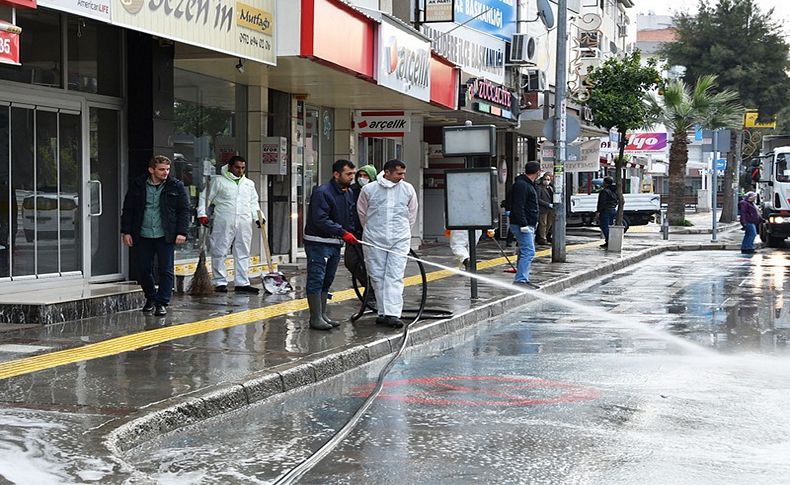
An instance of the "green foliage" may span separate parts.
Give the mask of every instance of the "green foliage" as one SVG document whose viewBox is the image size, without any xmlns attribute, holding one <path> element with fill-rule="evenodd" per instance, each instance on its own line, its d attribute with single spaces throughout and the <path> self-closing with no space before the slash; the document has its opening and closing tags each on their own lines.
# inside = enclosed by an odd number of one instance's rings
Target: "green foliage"
<svg viewBox="0 0 790 485">
<path fill-rule="evenodd" d="M 660 76 L 655 66 L 655 61 L 649 60 L 646 66 L 642 66 L 640 53 L 638 51 L 623 58 L 615 57 L 609 58 L 599 67 L 591 69 L 585 82 L 589 89 L 589 98 L 584 102 L 592 111 L 596 125 L 611 131 L 615 127 L 622 133 L 643 127 L 655 114 L 650 105 L 645 102 L 648 92 L 660 86 Z"/>
<path fill-rule="evenodd" d="M 743 115 L 743 108 L 737 103 L 738 93 L 730 90 L 716 92 L 717 82 L 717 77 L 712 75 L 705 75 L 698 79 L 693 87 L 689 87 L 683 80 L 676 80 L 668 82 L 665 87 L 663 97 L 652 93 L 648 98 L 648 103 L 651 107 L 651 112 L 656 114 L 654 121 L 664 124 L 669 131 L 686 133 L 697 124 L 706 129 L 733 128 L 740 126 Z"/>
<path fill-rule="evenodd" d="M 671 65 L 681 65 L 686 67 L 685 80 L 689 82 L 711 73 L 718 73 L 718 85 L 723 89 L 733 90 L 739 93 L 741 101 L 745 106 L 758 109 L 763 117 L 777 113 L 790 101 L 790 78 L 787 73 L 790 63 L 788 59 L 789 46 L 783 35 L 783 27 L 773 19 L 773 9 L 763 13 L 755 0 L 719 0 L 712 8 L 700 0 L 697 13 L 682 13 L 675 17 L 677 32 L 676 41 L 665 45 L 661 52 Z"/>
<path fill-rule="evenodd" d="M 201 106 L 194 103 L 178 100 L 174 106 L 174 110 L 176 130 L 181 133 L 191 134 L 196 137 L 200 137 L 204 135 L 214 136 L 225 133 L 229 125 L 229 121 L 232 117 L 232 113 L 216 107 Z"/>
</svg>

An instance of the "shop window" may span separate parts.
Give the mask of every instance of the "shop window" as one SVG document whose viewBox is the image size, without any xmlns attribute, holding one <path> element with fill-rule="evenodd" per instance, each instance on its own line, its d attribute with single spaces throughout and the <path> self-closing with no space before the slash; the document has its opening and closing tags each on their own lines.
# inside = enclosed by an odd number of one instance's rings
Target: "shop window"
<svg viewBox="0 0 790 485">
<path fill-rule="evenodd" d="M 120 30 L 108 24 L 69 16 L 67 24 L 68 64 L 68 89 L 84 92 L 119 97 L 121 93 L 121 53 Z"/>
<path fill-rule="evenodd" d="M 187 189 L 192 207 L 196 208 L 200 191 L 204 189 L 207 176 L 212 173 L 217 174 L 230 157 L 238 154 L 247 158 L 247 110 L 247 86 L 180 69 L 174 69 L 174 123 L 175 127 L 173 164 L 170 172 L 183 182 Z M 176 261 L 198 257 L 198 227 L 196 222 L 191 228 L 187 244 L 179 246 L 176 253 Z"/>
<path fill-rule="evenodd" d="M 22 28 L 20 43 L 21 66 L 0 65 L 0 79 L 30 84 L 52 87 L 62 87 L 61 27 L 60 14 L 42 9 L 31 10 L 25 9 L 17 9 L 17 25 Z"/>
</svg>

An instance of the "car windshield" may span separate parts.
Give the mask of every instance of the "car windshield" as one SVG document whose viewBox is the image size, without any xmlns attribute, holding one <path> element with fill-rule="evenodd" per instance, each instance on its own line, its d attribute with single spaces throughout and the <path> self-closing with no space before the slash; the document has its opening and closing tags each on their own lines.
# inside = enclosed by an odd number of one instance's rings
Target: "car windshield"
<svg viewBox="0 0 790 485">
<path fill-rule="evenodd" d="M 781 153 L 776 156 L 775 167 L 775 177 L 778 182 L 790 182 L 790 171 L 788 171 L 787 160 L 789 154 Z"/>
</svg>

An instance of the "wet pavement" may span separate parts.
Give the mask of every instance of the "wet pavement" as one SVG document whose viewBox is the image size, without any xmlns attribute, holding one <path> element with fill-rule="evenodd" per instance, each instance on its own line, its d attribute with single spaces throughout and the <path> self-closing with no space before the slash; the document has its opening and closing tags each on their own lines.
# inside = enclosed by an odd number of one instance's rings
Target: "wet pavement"
<svg viewBox="0 0 790 485">
<path fill-rule="evenodd" d="M 301 297 L 302 274 L 290 274 L 297 293 L 286 296 L 250 297 L 231 294 L 199 299 L 182 296 L 176 299 L 169 315 L 164 319 L 128 312 L 50 326 L 9 331 L 0 334 L 0 366 L 13 364 L 26 358 L 85 348 L 123 337 L 185 327 L 212 319 L 239 319 L 234 325 L 178 338 L 174 338 L 130 350 L 120 349 L 108 356 L 59 365 L 43 370 L 32 370 L 0 380 L 0 418 L 4 421 L 0 437 L 0 475 L 10 481 L 45 483 L 84 482 L 121 482 L 132 476 L 148 482 L 156 473 L 136 473 L 135 469 L 109 455 L 103 443 L 103 432 L 132 414 L 171 400 L 199 393 L 204 390 L 279 365 L 292 363 L 320 352 L 331 352 L 354 343 L 363 343 L 395 332 L 375 326 L 369 317 L 354 324 L 344 324 L 339 331 L 320 333 L 307 329 L 305 314 L 293 300 Z M 534 279 L 540 283 L 553 281 L 604 262 L 619 260 L 623 255 L 600 251 L 592 241 L 596 234 L 580 230 L 569 237 L 568 264 L 550 264 L 548 256 L 539 257 L 533 267 Z M 460 311 L 507 296 L 506 290 L 481 284 L 479 301 L 469 301 L 469 281 L 459 277 L 447 277 L 430 282 L 429 306 Z M 660 244 L 654 225 L 646 232 L 629 232 L 624 255 Z M 434 245 L 420 251 L 431 260 L 446 264 L 452 261 L 445 245 Z M 358 303 L 346 299 L 332 303 L 330 312 L 336 317 L 354 313 Z M 501 265 L 482 270 L 483 274 L 506 282 L 512 278 Z M 495 245 L 484 242 L 479 249 L 481 260 L 500 257 Z M 760 279 L 778 271 L 761 255 Z M 677 235 L 671 241 L 709 241 L 709 236 Z M 419 296 L 416 286 L 406 289 L 407 306 L 413 306 Z M 336 282 L 338 288 L 348 287 L 349 279 L 344 271 Z M 266 311 L 282 304 L 285 308 L 275 316 L 266 316 Z M 684 315 L 673 310 L 678 317 L 678 331 L 683 331 Z M 725 252 L 728 257 L 737 258 L 736 252 Z M 715 338 L 726 339 L 726 332 Z"/>
<path fill-rule="evenodd" d="M 784 408 L 790 385 L 790 305 L 785 254 L 774 252 L 747 258 L 732 252 L 668 253 L 565 293 L 562 297 L 598 308 L 585 314 L 552 303 L 530 304 L 489 323 L 410 350 L 389 376 L 382 396 L 347 440 L 303 479 L 302 483 L 547 483 L 782 483 L 790 473 L 790 417 Z M 273 481 L 323 443 L 350 415 L 369 390 L 382 361 L 359 370 L 167 436 L 124 455 L 124 460 L 139 473 L 140 480 L 180 483 L 248 483 Z"/>
</svg>

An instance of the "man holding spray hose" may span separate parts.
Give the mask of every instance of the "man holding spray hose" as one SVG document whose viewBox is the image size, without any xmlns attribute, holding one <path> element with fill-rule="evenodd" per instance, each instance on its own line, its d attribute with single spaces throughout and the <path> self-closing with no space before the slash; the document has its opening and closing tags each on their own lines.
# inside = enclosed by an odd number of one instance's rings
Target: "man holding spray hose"
<svg viewBox="0 0 790 485">
<path fill-rule="evenodd" d="M 366 267 L 376 295 L 378 315 L 375 323 L 397 328 L 403 327 L 403 323 L 400 319 L 403 307 L 404 274 L 407 261 L 406 254 L 410 251 L 411 228 L 417 220 L 418 203 L 416 192 L 412 185 L 405 181 L 406 164 L 398 160 L 390 160 L 384 166 L 383 172 L 379 173 L 375 181 L 364 186 L 360 194 L 357 204 L 359 219 L 363 227 L 363 242 L 369 245 L 365 252 Z"/>
</svg>

